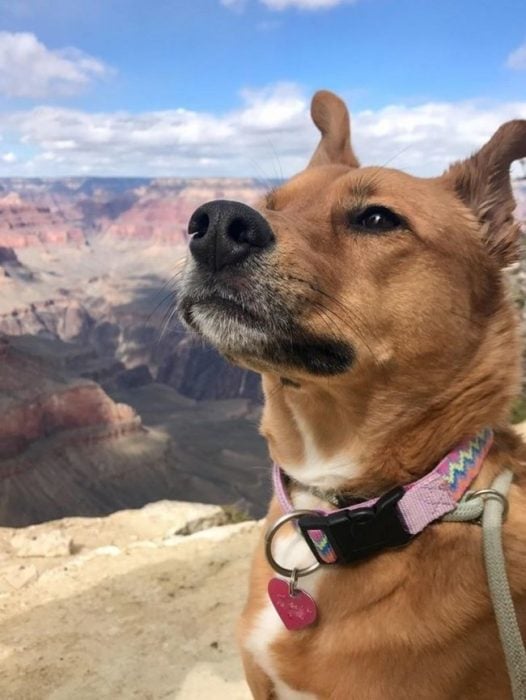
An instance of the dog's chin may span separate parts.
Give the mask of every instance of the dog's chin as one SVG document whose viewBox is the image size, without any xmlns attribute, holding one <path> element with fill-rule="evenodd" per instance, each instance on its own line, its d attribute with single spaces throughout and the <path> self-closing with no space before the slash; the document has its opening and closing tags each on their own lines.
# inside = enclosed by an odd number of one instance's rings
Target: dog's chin
<svg viewBox="0 0 526 700">
<path fill-rule="evenodd" d="M 236 305 L 224 301 L 220 304 L 212 301 L 197 302 L 188 307 L 183 314 L 183 319 L 189 327 L 200 335 L 220 352 L 230 358 L 235 358 L 241 355 L 260 354 L 261 350 L 269 343 L 269 336 L 270 330 L 266 326 L 266 322 Z"/>
<path fill-rule="evenodd" d="M 270 318 L 259 317 L 252 312 L 236 304 L 229 302 L 211 300 L 198 302 L 188 305 L 182 314 L 184 322 L 212 345 L 231 362 L 257 371 L 273 371 L 277 372 L 292 371 L 318 376 L 332 376 L 348 371 L 352 366 L 355 354 L 353 349 L 347 342 L 317 335 L 305 330 L 296 322 L 292 320 L 285 324 L 282 319 L 277 323 Z"/>
</svg>

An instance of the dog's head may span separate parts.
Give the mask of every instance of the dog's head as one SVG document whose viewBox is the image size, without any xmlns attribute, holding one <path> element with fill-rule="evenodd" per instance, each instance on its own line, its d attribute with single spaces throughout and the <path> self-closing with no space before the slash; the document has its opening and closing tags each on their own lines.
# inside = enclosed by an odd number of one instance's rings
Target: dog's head
<svg viewBox="0 0 526 700">
<path fill-rule="evenodd" d="M 481 351 L 490 356 L 484 371 L 495 372 L 498 364 L 517 382 L 518 354 L 512 312 L 503 283 L 502 269 L 518 257 L 519 228 L 513 217 L 514 206 L 509 173 L 511 161 L 526 156 L 526 120 L 505 123 L 475 156 L 454 165 L 439 178 L 418 178 L 390 168 L 360 167 L 351 145 L 348 110 L 339 98 L 329 92 L 318 92 L 312 101 L 312 117 L 321 133 L 321 141 L 306 169 L 267 195 L 257 210 L 234 202 L 213 201 L 197 209 L 189 225 L 191 255 L 179 293 L 179 310 L 184 321 L 235 363 L 286 378 L 293 384 L 316 383 L 328 386 L 335 382 L 372 391 L 377 384 L 412 393 L 416 397 L 430 396 L 452 384 Z M 501 403 L 508 405 L 509 388 Z"/>
</svg>

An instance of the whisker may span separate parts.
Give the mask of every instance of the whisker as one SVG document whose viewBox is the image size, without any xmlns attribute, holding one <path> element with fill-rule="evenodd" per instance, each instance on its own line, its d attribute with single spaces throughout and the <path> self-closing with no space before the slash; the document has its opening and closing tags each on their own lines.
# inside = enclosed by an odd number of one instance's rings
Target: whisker
<svg viewBox="0 0 526 700">
<path fill-rule="evenodd" d="M 315 285 L 310 281 L 306 279 L 292 275 L 290 275 L 290 279 L 294 279 L 307 285 L 313 290 L 321 294 L 337 304 L 340 308 L 351 316 L 364 328 L 365 328 L 374 335 L 374 332 L 369 328 L 366 320 L 358 310 L 350 307 L 339 300 L 335 297 L 329 294 L 323 289 L 319 285 Z M 296 266 L 300 271 L 305 272 L 301 267 Z"/>
<path fill-rule="evenodd" d="M 279 173 L 276 173 L 278 178 L 280 181 L 284 181 L 284 177 L 282 169 L 280 160 L 273 143 L 269 138 L 269 144 L 271 148 L 279 169 Z"/>
<path fill-rule="evenodd" d="M 333 310 L 319 302 L 310 301 L 314 304 L 322 308 L 328 313 L 345 325 L 352 332 L 358 336 L 361 341 L 366 347 L 375 363 L 378 367 L 383 367 L 364 336 L 363 332 L 360 328 L 360 319 L 356 317 L 355 312 L 339 302 L 338 300 L 306 280 L 293 276 L 289 276 L 293 279 L 308 286 L 314 292 L 324 296 L 338 305 L 351 317 L 350 320 L 354 322 L 352 326 L 348 320 L 343 318 Z M 362 320 L 361 324 L 367 327 Z"/>
<path fill-rule="evenodd" d="M 150 322 L 161 307 L 168 301 L 174 298 L 175 292 L 171 291 L 163 297 L 156 305 L 147 317 L 146 320 L 146 324 L 149 324 Z"/>
</svg>

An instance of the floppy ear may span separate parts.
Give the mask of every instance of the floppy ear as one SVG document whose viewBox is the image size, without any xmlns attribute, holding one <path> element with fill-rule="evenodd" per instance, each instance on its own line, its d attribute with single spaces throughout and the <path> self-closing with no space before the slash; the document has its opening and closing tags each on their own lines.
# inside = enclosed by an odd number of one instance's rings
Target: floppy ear
<svg viewBox="0 0 526 700">
<path fill-rule="evenodd" d="M 490 253 L 504 266 L 516 261 L 520 253 L 520 227 L 513 217 L 515 202 L 512 192 L 510 174 L 511 163 L 515 160 L 526 157 L 526 120 L 514 120 L 506 123 L 500 127 L 486 145 L 469 159 L 455 164 L 442 176 L 446 183 L 454 188 L 455 192 L 473 211 L 481 223 L 483 239 Z"/>
<path fill-rule="evenodd" d="M 307 167 L 334 164 L 344 164 L 353 167 L 359 167 L 359 163 L 352 149 L 350 142 L 350 126 L 349 115 L 346 105 L 338 96 L 328 91 L 318 91 L 313 97 L 311 105 L 311 114 L 313 121 L 318 128 L 322 135 L 320 142 Z"/>
</svg>

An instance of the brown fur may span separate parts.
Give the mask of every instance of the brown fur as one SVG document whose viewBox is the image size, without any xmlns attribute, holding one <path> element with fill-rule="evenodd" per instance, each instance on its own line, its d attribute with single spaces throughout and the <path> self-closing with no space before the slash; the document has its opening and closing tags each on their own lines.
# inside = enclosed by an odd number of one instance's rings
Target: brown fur
<svg viewBox="0 0 526 700">
<path fill-rule="evenodd" d="M 321 377 L 256 358 L 234 357 L 235 361 L 262 372 L 265 404 L 261 427 L 274 461 L 300 464 L 305 448 L 294 416 L 301 415 L 322 456 L 342 455 L 361 467 L 361 475 L 348 481 L 344 489 L 358 496 L 377 496 L 393 485 L 407 483 L 429 471 L 456 443 L 490 425 L 496 430 L 496 441 L 474 486 L 486 487 L 505 465 L 516 473 L 505 531 L 505 548 L 510 581 L 521 621 L 526 625 L 526 516 L 525 449 L 508 427 L 510 403 L 518 391 L 520 358 L 517 319 L 503 281 L 502 268 L 518 255 L 518 228 L 512 217 L 514 204 L 509 181 L 510 162 L 526 155 L 526 121 L 508 122 L 474 158 L 454 165 L 441 178 L 421 179 L 387 168 L 360 167 L 350 145 L 349 120 L 345 106 L 336 96 L 322 91 L 313 99 L 312 114 L 323 138 L 307 169 L 272 193 L 260 210 L 270 223 L 277 239 L 269 279 L 277 293 L 287 297 L 304 329 L 345 339 L 356 349 L 356 360 L 347 373 Z M 292 634 L 284 631 L 272 649 L 282 682 L 322 699 L 393 700 L 505 699 L 511 693 L 487 589 L 481 551 L 481 530 L 475 525 L 438 523 L 429 527 L 408 546 L 350 566 L 328 567 L 316 597 L 321 619 L 315 626 Z M 355 233 L 348 226 L 348 213 L 371 204 L 389 207 L 407 222 L 407 226 L 382 235 Z M 272 574 L 260 545 L 255 555 L 248 600 L 239 629 L 242 649 L 257 614 L 267 602 L 266 586 Z M 272 684 L 251 656 L 244 652 L 247 677 L 256 700 L 273 698 Z M 266 521 L 271 524 L 281 513 L 273 501 Z"/>
</svg>

